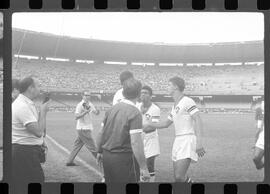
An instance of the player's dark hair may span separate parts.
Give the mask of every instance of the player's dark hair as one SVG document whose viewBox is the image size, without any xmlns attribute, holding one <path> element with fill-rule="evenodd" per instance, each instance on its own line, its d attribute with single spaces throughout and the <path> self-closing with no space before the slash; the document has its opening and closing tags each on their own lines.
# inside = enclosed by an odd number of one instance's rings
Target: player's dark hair
<svg viewBox="0 0 270 194">
<path fill-rule="evenodd" d="M 19 80 L 17 79 L 12 79 L 12 93 L 14 90 L 15 89 L 19 90 Z"/>
<path fill-rule="evenodd" d="M 29 87 L 29 86 L 34 85 L 34 79 L 31 77 L 25 77 L 27 78 L 23 78 L 23 79 L 19 81 L 19 87 L 20 85 L 19 89 L 20 93 L 24 93 Z"/>
<path fill-rule="evenodd" d="M 127 99 L 134 99 L 139 97 L 140 95 L 141 90 L 142 86 L 141 82 L 133 78 L 131 78 L 127 80 L 123 83 L 123 96 Z"/>
<path fill-rule="evenodd" d="M 126 80 L 127 80 L 131 78 L 133 78 L 133 76 L 132 72 L 128 71 L 123 71 L 120 75 L 120 82 L 122 86 L 123 84 Z"/>
<path fill-rule="evenodd" d="M 153 92 L 151 87 L 147 85 L 143 86 L 141 90 L 147 90 L 149 92 L 150 96 L 152 96 Z"/>
<path fill-rule="evenodd" d="M 179 90 L 179 91 L 183 92 L 185 88 L 185 83 L 184 79 L 181 78 L 177 76 L 170 78 L 169 81 L 170 82 L 177 86 Z"/>
</svg>

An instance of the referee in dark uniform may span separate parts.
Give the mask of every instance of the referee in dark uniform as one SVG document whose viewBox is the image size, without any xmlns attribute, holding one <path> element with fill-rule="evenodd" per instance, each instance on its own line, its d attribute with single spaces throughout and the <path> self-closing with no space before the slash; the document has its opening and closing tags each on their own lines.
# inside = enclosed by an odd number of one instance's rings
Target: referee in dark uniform
<svg viewBox="0 0 270 194">
<path fill-rule="evenodd" d="M 97 140 L 98 154 L 97 159 L 99 163 L 102 160 L 104 171 L 104 177 L 106 182 L 138 182 L 141 174 L 143 181 L 148 181 L 150 177 L 147 167 L 144 153 L 142 137 L 141 138 L 142 128 L 142 116 L 139 110 L 137 109 L 135 104 L 137 99 L 140 95 L 141 83 L 133 78 L 132 78 L 125 81 L 123 85 L 123 95 L 125 99 L 115 105 L 105 113 L 105 117 L 103 123 L 103 127 L 98 136 Z"/>
</svg>

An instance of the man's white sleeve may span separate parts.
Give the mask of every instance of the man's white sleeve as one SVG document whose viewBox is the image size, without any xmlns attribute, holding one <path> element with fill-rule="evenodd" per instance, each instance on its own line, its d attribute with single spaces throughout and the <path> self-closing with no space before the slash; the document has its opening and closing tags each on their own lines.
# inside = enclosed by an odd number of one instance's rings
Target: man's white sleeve
<svg viewBox="0 0 270 194">
<path fill-rule="evenodd" d="M 18 113 L 17 116 L 18 118 L 23 124 L 25 126 L 30 123 L 37 122 L 38 122 L 38 118 L 36 118 L 36 117 L 32 111 L 27 107 L 23 107 L 25 108 L 21 108 Z"/>
</svg>

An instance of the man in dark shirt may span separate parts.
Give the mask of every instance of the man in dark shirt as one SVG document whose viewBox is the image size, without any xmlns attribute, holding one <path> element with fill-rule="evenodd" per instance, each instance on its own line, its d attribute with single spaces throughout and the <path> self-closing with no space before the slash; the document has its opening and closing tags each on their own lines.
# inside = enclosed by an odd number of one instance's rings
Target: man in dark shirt
<svg viewBox="0 0 270 194">
<path fill-rule="evenodd" d="M 105 113 L 105 117 L 103 123 L 103 127 L 99 134 L 97 139 L 98 155 L 97 157 L 98 161 L 103 160 L 104 176 L 106 182 L 138 182 L 141 174 L 145 182 L 148 181 L 150 178 L 146 163 L 141 132 L 142 134 L 142 115 L 135 105 L 136 101 L 140 94 L 141 87 L 141 83 L 132 78 L 123 83 L 123 94 L 125 99 L 115 105 Z"/>
</svg>

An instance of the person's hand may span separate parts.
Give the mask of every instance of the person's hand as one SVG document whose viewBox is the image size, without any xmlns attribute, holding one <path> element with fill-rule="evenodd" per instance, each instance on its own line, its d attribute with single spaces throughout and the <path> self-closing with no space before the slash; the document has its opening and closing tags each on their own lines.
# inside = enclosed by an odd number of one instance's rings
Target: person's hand
<svg viewBox="0 0 270 194">
<path fill-rule="evenodd" d="M 101 166 L 103 161 L 103 157 L 101 153 L 97 153 L 96 161 L 99 166 Z"/>
<path fill-rule="evenodd" d="M 145 133 L 149 133 L 155 131 L 156 129 L 149 124 L 147 124 L 143 126 L 143 132 Z"/>
<path fill-rule="evenodd" d="M 45 154 L 47 154 L 48 150 L 48 147 L 46 142 L 44 141 L 42 145 L 42 146 L 45 150 Z"/>
<path fill-rule="evenodd" d="M 197 142 L 196 149 L 196 153 L 197 153 L 199 157 L 203 157 L 206 152 L 204 148 L 200 142 L 198 144 Z"/>
<path fill-rule="evenodd" d="M 99 115 L 100 113 L 101 112 L 97 109 L 95 112 L 96 115 Z"/>
<path fill-rule="evenodd" d="M 41 105 L 40 110 L 42 113 L 47 113 L 49 110 L 49 106 L 51 102 L 51 100 L 48 101 Z"/>
<path fill-rule="evenodd" d="M 141 181 L 144 182 L 149 182 L 150 180 L 150 175 L 148 169 L 140 169 Z"/>
</svg>

